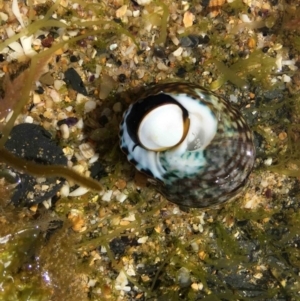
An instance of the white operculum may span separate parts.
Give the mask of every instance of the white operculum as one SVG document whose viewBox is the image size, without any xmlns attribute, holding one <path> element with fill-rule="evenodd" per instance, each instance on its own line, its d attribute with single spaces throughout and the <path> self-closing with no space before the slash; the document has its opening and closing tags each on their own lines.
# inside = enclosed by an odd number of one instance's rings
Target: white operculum
<svg viewBox="0 0 300 301">
<path fill-rule="evenodd" d="M 165 104 L 154 109 L 149 112 L 143 119 L 140 124 L 138 131 L 138 136 L 141 144 L 146 148 L 150 150 L 157 151 L 165 150 L 173 147 L 178 144 L 181 140 L 184 134 L 184 123 L 182 109 L 178 105 L 174 104 Z"/>
</svg>

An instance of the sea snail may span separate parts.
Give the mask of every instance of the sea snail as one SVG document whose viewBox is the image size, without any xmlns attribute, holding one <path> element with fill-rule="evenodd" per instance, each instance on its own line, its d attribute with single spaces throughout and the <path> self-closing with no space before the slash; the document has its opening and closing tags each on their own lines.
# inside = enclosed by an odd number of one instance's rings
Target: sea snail
<svg viewBox="0 0 300 301">
<path fill-rule="evenodd" d="M 223 203 L 228 200 L 235 198 L 242 190 L 254 164 L 255 152 L 252 133 L 238 109 L 223 98 L 197 85 L 185 83 L 166 83 L 152 86 L 134 103 L 125 111 L 120 127 L 120 146 L 127 156 L 128 160 L 140 171 L 144 173 L 154 180 L 158 191 L 170 201 L 182 206 L 203 208 Z"/>
</svg>

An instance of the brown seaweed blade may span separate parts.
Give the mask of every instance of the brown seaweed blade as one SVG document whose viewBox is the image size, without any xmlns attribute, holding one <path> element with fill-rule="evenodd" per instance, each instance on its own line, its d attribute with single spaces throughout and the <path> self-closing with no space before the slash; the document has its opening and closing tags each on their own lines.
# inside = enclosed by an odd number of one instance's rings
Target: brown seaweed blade
<svg viewBox="0 0 300 301">
<path fill-rule="evenodd" d="M 72 170 L 66 167 L 59 165 L 45 165 L 33 163 L 23 159 L 15 156 L 9 152 L 5 149 L 0 149 L 0 161 L 4 162 L 8 164 L 12 167 L 32 175 L 43 177 L 63 177 L 70 180 L 74 181 L 76 184 L 81 185 L 93 190 L 97 191 L 101 191 L 102 187 L 100 183 L 90 178 L 84 177 Z"/>
</svg>

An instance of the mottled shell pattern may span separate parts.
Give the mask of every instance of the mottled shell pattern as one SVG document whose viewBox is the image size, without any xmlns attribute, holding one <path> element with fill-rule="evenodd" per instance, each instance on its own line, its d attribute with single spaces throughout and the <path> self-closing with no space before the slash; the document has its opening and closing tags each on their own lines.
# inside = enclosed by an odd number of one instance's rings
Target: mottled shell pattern
<svg viewBox="0 0 300 301">
<path fill-rule="evenodd" d="M 120 146 L 127 156 L 128 160 L 139 170 L 155 180 L 157 190 L 161 193 L 170 201 L 182 206 L 203 208 L 223 203 L 237 196 L 242 190 L 254 164 L 255 152 L 252 134 L 243 117 L 236 107 L 221 97 L 197 85 L 185 83 L 166 83 L 152 86 L 136 102 L 132 104 L 124 114 L 120 127 Z"/>
</svg>

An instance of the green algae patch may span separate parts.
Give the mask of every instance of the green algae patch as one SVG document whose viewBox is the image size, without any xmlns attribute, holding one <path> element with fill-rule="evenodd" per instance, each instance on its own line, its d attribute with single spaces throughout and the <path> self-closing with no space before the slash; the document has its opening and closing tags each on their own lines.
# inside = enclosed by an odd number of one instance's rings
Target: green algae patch
<svg viewBox="0 0 300 301">
<path fill-rule="evenodd" d="M 215 81 L 211 85 L 211 90 L 216 90 L 222 86 L 226 81 L 230 81 L 236 86 L 242 89 L 247 88 L 248 82 L 252 83 L 256 83 L 264 88 L 264 89 L 269 88 L 272 86 L 269 79 L 270 75 L 274 70 L 276 65 L 275 66 L 276 59 L 265 55 L 262 51 L 258 50 L 251 53 L 248 58 L 244 59 L 240 59 L 235 63 L 229 67 L 220 61 L 216 60 L 212 60 L 222 75 Z"/>
<path fill-rule="evenodd" d="M 268 146 L 265 155 L 273 159 L 272 166 L 265 166 L 268 170 L 291 177 L 299 177 L 300 161 L 299 141 L 300 125 L 299 117 L 300 107 L 299 96 L 297 94 L 284 97 L 284 99 L 273 100 L 267 104 L 263 104 L 257 109 L 261 117 L 260 124 L 255 125 L 255 131 L 261 135 L 265 140 Z M 273 120 L 279 120 L 275 124 Z"/>
<path fill-rule="evenodd" d="M 20 210 L 7 206 L 2 209 L 0 220 L 1 227 L 0 232 L 0 280 L 1 286 L 0 299 L 10 301 L 40 301 L 59 300 L 73 300 L 77 298 L 80 300 L 87 300 L 84 287 L 84 283 L 79 275 L 83 274 L 83 265 L 81 265 L 75 251 L 70 247 L 76 242 L 77 238 L 74 232 L 72 232 L 67 222 L 61 229 L 59 220 L 53 218 L 49 213 L 45 213 L 40 219 L 35 220 L 32 213 L 24 209 Z"/>
</svg>

